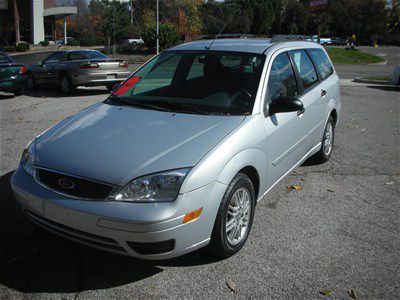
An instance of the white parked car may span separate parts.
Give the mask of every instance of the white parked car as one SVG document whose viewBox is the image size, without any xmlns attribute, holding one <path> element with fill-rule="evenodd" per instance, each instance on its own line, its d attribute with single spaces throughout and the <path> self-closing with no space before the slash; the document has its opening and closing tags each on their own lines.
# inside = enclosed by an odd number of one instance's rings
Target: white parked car
<svg viewBox="0 0 400 300">
<path fill-rule="evenodd" d="M 398 65 L 393 71 L 393 72 L 390 77 L 390 79 L 391 83 L 395 84 L 400 85 L 400 65 Z"/>
<path fill-rule="evenodd" d="M 124 44 L 128 44 L 137 45 L 144 44 L 144 42 L 142 38 L 129 38 L 131 39 L 127 39 L 123 41 Z"/>
</svg>

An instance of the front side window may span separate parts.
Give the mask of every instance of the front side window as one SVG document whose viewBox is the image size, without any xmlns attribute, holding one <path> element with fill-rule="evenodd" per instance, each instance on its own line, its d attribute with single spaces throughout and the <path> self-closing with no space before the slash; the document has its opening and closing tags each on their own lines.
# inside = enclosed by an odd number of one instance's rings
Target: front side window
<svg viewBox="0 0 400 300">
<path fill-rule="evenodd" d="M 298 95 L 298 90 L 294 72 L 287 53 L 280 53 L 274 60 L 272 64 L 267 87 L 267 103 L 275 100 L 281 97 L 293 97 Z"/>
<path fill-rule="evenodd" d="M 317 68 L 322 79 L 323 80 L 327 78 L 334 73 L 333 68 L 333 67 L 329 60 L 329 59 L 326 54 L 322 49 L 308 49 L 307 51 L 309 52 L 316 65 Z"/>
<path fill-rule="evenodd" d="M 301 80 L 303 84 L 304 89 L 307 89 L 311 87 L 318 82 L 318 79 L 316 71 L 311 60 L 307 54 L 305 50 L 292 50 L 291 53 L 293 57 L 294 62 L 300 75 Z"/>
<path fill-rule="evenodd" d="M 126 81 L 129 88 L 123 89 L 123 93 L 117 90 L 110 98 L 111 102 L 118 99 L 132 105 L 153 107 L 171 111 L 205 114 L 215 114 L 238 115 L 251 114 L 253 107 L 266 55 L 260 54 L 203 50 L 199 51 L 164 51 L 135 73 Z M 131 80 L 132 86 L 128 85 Z"/>
<path fill-rule="evenodd" d="M 65 53 L 63 52 L 59 52 L 51 55 L 47 58 L 45 59 L 43 63 L 46 64 L 55 64 L 61 62 L 65 60 Z"/>
</svg>

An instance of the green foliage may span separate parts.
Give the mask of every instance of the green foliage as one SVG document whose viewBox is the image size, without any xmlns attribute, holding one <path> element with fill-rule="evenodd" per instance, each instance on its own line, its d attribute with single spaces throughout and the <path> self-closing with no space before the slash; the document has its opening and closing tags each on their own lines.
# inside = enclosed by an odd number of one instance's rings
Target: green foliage
<svg viewBox="0 0 400 300">
<path fill-rule="evenodd" d="M 331 59 L 334 64 L 361 64 L 376 63 L 383 62 L 384 59 L 374 55 L 357 50 L 346 49 L 340 48 L 333 48 L 327 47 L 326 49 Z"/>
<path fill-rule="evenodd" d="M 80 44 L 83 46 L 94 46 L 103 45 L 104 43 L 104 42 L 103 38 L 99 36 L 93 35 L 94 36 L 90 36 L 82 37 L 80 40 Z"/>
<path fill-rule="evenodd" d="M 45 41 L 41 41 L 39 44 L 44 47 L 48 46 L 49 45 L 49 41 L 47 40 L 43 40 Z"/>
<path fill-rule="evenodd" d="M 25 43 L 19 43 L 16 47 L 16 51 L 19 52 L 26 52 L 28 49 L 28 45 Z"/>
<path fill-rule="evenodd" d="M 69 40 L 67 44 L 69 46 L 79 46 L 80 44 L 80 42 L 78 40 L 74 39 L 70 40 Z"/>
<path fill-rule="evenodd" d="M 16 51 L 16 47 L 12 46 L 4 46 L 4 51 L 7 52 L 15 52 Z"/>
<path fill-rule="evenodd" d="M 154 11 L 147 9 L 146 9 L 143 14 L 142 26 L 144 30 L 147 30 L 155 26 L 156 26 L 156 17 Z"/>
<path fill-rule="evenodd" d="M 174 25 L 166 23 L 168 24 L 160 24 L 159 29 L 159 36 L 160 50 L 163 50 L 173 46 L 178 42 L 179 38 L 179 33 L 177 29 Z M 142 32 L 141 36 L 149 50 L 154 51 L 156 48 L 156 27 L 154 26 L 147 29 Z"/>
</svg>

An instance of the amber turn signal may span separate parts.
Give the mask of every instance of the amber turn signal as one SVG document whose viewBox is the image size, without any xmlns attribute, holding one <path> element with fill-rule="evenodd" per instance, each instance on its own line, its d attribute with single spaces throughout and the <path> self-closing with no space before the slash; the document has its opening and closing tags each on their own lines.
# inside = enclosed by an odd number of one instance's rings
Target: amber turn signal
<svg viewBox="0 0 400 300">
<path fill-rule="evenodd" d="M 194 220 L 198 218 L 200 215 L 202 211 L 202 208 L 200 208 L 198 209 L 193 211 L 189 213 L 185 214 L 185 216 L 183 220 L 183 223 L 186 223 Z"/>
</svg>

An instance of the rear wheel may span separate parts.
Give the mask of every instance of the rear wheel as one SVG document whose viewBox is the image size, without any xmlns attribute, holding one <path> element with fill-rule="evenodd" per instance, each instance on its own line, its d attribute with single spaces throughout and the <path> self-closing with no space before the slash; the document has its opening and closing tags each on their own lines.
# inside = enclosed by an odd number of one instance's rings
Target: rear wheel
<svg viewBox="0 0 400 300">
<path fill-rule="evenodd" d="M 329 117 L 328 121 L 325 128 L 322 139 L 322 143 L 321 148 L 316 154 L 311 157 L 312 160 L 318 163 L 322 163 L 327 162 L 330 158 L 332 154 L 333 147 L 334 141 L 334 133 L 335 125 L 334 121 L 332 117 Z"/>
<path fill-rule="evenodd" d="M 70 77 L 66 74 L 62 74 L 60 77 L 60 85 L 61 89 L 64 94 L 69 95 L 73 93 L 75 89 L 75 88 L 72 84 Z"/>
<path fill-rule="evenodd" d="M 250 233 L 253 221 L 255 205 L 256 201 L 254 188 L 252 183 L 248 176 L 242 173 L 238 173 L 233 179 L 229 185 L 222 200 L 218 211 L 213 230 L 210 243 L 206 249 L 213 254 L 225 258 L 232 256 L 239 251 L 244 245 Z"/>
</svg>

